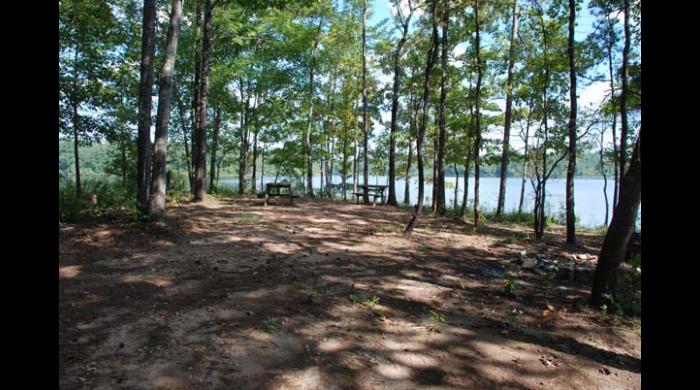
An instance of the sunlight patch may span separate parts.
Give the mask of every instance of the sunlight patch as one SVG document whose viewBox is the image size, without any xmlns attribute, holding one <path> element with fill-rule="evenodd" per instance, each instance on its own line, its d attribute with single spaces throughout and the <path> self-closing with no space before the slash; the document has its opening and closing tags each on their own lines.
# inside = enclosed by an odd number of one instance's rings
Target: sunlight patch
<svg viewBox="0 0 700 390">
<path fill-rule="evenodd" d="M 75 266 L 71 266 L 59 267 L 59 277 L 60 279 L 67 278 L 71 278 L 75 277 L 81 273 L 81 266 L 77 265 Z"/>
</svg>

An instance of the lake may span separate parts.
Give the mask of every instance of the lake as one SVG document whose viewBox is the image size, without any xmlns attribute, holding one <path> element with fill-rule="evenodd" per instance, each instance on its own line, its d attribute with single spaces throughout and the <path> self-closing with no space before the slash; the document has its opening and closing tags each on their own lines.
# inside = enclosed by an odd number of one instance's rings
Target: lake
<svg viewBox="0 0 700 390">
<path fill-rule="evenodd" d="M 576 178 L 575 183 L 575 211 L 581 226 L 588 227 L 598 227 L 603 225 L 605 221 L 605 202 L 603 195 L 604 179 L 590 178 Z M 565 205 L 565 178 L 559 179 L 548 179 L 547 184 L 547 215 L 560 214 L 564 215 Z M 483 210 L 496 210 L 499 188 L 499 177 L 481 177 L 480 182 L 480 202 Z M 519 201 L 521 184 L 521 178 L 508 178 L 506 186 L 506 193 L 505 206 L 506 211 L 517 211 Z M 524 210 L 531 211 L 534 204 L 534 191 L 531 184 L 527 180 L 525 189 Z M 446 177 L 446 202 L 451 208 L 454 204 L 454 195 L 455 177 Z M 411 178 L 409 195 L 411 204 L 416 204 L 418 191 L 417 178 Z M 237 188 L 238 182 L 237 178 L 223 176 L 220 180 L 220 186 Z M 403 202 L 406 180 L 400 179 L 396 181 L 398 202 Z M 388 180 L 386 176 L 370 176 L 370 184 L 386 185 Z M 430 205 L 432 196 L 432 183 L 425 183 L 425 204 Z M 608 198 L 610 206 L 610 219 L 612 212 L 613 180 L 608 179 Z M 460 205 L 463 197 L 463 177 L 459 177 L 458 196 Z M 469 178 L 469 203 L 473 202 L 473 177 Z M 320 188 L 320 177 L 313 177 L 314 188 Z M 333 184 L 340 184 L 341 178 L 336 174 L 333 178 Z M 274 182 L 274 176 L 266 177 L 263 183 Z M 348 183 L 353 183 L 350 177 Z M 258 178 L 258 187 L 260 183 Z"/>
</svg>

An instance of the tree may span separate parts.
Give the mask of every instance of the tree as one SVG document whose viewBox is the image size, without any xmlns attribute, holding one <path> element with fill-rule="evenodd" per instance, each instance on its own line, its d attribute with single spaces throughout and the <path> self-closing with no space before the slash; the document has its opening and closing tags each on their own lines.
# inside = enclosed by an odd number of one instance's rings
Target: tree
<svg viewBox="0 0 700 390">
<path fill-rule="evenodd" d="M 576 140 L 577 136 L 576 129 L 577 125 L 576 121 L 577 117 L 576 73 L 574 29 L 576 21 L 576 0 L 569 0 L 569 15 L 568 38 L 567 55 L 568 53 L 570 83 L 569 94 L 570 113 L 569 117 L 568 130 L 569 145 L 568 146 L 568 166 L 566 178 L 566 240 L 567 244 L 576 244 L 576 222 L 574 204 L 574 177 L 576 166 Z"/>
<path fill-rule="evenodd" d="M 155 137 L 154 161 L 152 185 L 150 197 L 150 214 L 155 215 L 163 215 L 165 207 L 166 177 L 166 158 L 168 143 L 168 125 L 170 120 L 171 104 L 179 30 L 179 26 L 182 9 L 182 0 L 172 0 L 170 19 L 170 25 L 168 31 L 165 58 L 160 75 L 159 86 L 159 95 Z"/>
<path fill-rule="evenodd" d="M 408 13 L 404 18 L 399 0 L 394 0 L 394 5 L 396 9 L 396 13 L 401 30 L 401 37 L 396 47 L 394 58 L 394 71 L 392 93 L 391 121 L 390 130 L 389 165 L 389 183 L 387 203 L 391 205 L 397 205 L 396 192 L 396 173 L 395 142 L 399 102 L 399 94 L 401 78 L 401 70 L 400 61 L 403 48 L 406 42 L 411 18 L 414 12 L 414 8 L 411 0 L 408 0 Z M 408 167 L 410 168 L 410 155 Z"/>
<path fill-rule="evenodd" d="M 432 32 L 430 44 L 428 51 L 423 80 L 422 95 L 421 104 L 422 108 L 421 121 L 418 130 L 416 140 L 416 152 L 418 171 L 418 203 L 408 224 L 403 233 L 405 237 L 410 237 L 418 217 L 422 213 L 424 198 L 424 179 L 422 147 L 424 137 L 427 125 L 427 119 L 429 103 L 429 85 L 433 66 L 437 59 L 438 42 L 436 6 L 437 0 L 431 1 L 431 9 L 430 14 L 432 26 Z"/>
<path fill-rule="evenodd" d="M 641 200 L 641 128 L 633 151 L 629 167 L 621 181 L 620 197 L 617 209 L 613 216 L 602 246 L 594 274 L 591 292 L 591 304 L 597 307 L 601 304 L 607 294 L 614 296 L 614 290 L 617 271 L 624 256 L 637 216 Z"/>
<path fill-rule="evenodd" d="M 435 192 L 435 207 L 434 211 L 439 215 L 444 215 L 445 211 L 445 146 L 446 135 L 445 120 L 445 101 L 447 94 L 447 89 L 446 84 L 448 80 L 448 49 L 449 4 L 447 0 L 443 4 L 442 27 L 441 56 L 441 66 L 440 93 L 438 109 L 438 127 L 439 127 L 436 158 L 436 175 L 434 184 Z"/>
<path fill-rule="evenodd" d="M 142 50 L 141 54 L 139 98 L 138 131 L 137 194 L 137 207 L 142 216 L 148 214 L 149 198 L 149 188 L 151 173 L 151 144 L 150 137 L 152 98 L 155 24 L 156 6 L 155 0 L 144 0 L 143 15 Z"/>
<path fill-rule="evenodd" d="M 512 22 L 511 26 L 507 73 L 507 80 L 505 85 L 506 97 L 506 101 L 504 121 L 504 130 L 501 163 L 499 191 L 496 214 L 499 218 L 503 216 L 506 192 L 506 183 L 508 171 L 510 134 L 512 118 L 513 88 L 513 67 L 515 62 L 516 48 L 515 44 L 518 33 L 519 22 L 518 13 L 518 0 L 513 0 Z"/>
<path fill-rule="evenodd" d="M 479 0 L 474 0 L 474 7 L 475 33 L 475 39 L 474 44 L 476 52 L 476 60 L 477 80 L 475 90 L 475 131 L 474 154 L 474 164 L 475 168 L 474 175 L 474 202 L 473 206 L 474 222 L 474 229 L 478 228 L 480 222 L 481 212 L 479 202 L 479 188 L 480 166 L 481 130 L 481 115 L 480 111 L 481 95 L 481 86 L 483 74 L 483 67 L 481 53 L 479 9 Z"/>
<path fill-rule="evenodd" d="M 200 83 L 198 91 L 199 95 L 197 107 L 197 125 L 195 130 L 194 138 L 196 149 L 194 156 L 194 162 L 195 166 L 194 173 L 194 201 L 196 202 L 204 200 L 206 195 L 206 140 L 207 118 L 208 99 L 209 89 L 209 76 L 211 68 L 211 58 L 212 46 L 211 42 L 212 34 L 212 18 L 213 6 L 211 0 L 205 0 L 204 7 L 204 16 L 202 40 L 202 48 L 200 76 Z"/>
</svg>

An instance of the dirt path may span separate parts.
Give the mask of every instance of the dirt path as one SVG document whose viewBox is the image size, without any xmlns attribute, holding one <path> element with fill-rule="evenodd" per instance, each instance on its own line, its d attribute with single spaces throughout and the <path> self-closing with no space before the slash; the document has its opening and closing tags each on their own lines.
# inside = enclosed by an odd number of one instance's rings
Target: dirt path
<svg viewBox="0 0 700 390">
<path fill-rule="evenodd" d="M 166 226 L 141 226 L 128 222 L 84 223 L 60 227 L 59 304 L 60 385 L 62 389 L 519 389 L 639 389 L 641 385 L 641 337 L 638 330 L 598 326 L 595 313 L 584 305 L 588 283 L 548 279 L 541 273 L 522 271 L 514 297 L 503 294 L 504 270 L 521 250 L 563 257 L 560 235 L 554 234 L 549 245 L 530 242 L 522 229 L 491 225 L 480 234 L 472 233 L 470 225 L 422 216 L 411 240 L 402 239 L 401 230 L 409 218 L 408 212 L 392 208 L 302 200 L 294 205 L 251 205 L 245 200 L 225 199 L 171 208 Z M 586 253 L 595 254 L 600 237 L 589 237 Z M 543 317 L 548 304 L 556 311 Z"/>
</svg>

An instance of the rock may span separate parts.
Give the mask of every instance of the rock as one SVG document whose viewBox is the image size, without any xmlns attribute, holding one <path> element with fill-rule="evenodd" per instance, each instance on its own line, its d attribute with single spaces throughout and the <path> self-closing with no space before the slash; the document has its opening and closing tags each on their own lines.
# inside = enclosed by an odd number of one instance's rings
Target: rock
<svg viewBox="0 0 700 390">
<path fill-rule="evenodd" d="M 599 368 L 599 372 L 605 375 L 610 375 L 611 373 L 609 369 L 605 367 L 604 367 L 600 369 Z"/>
<path fill-rule="evenodd" d="M 537 260 L 533 258 L 524 258 L 522 261 L 522 268 L 529 269 L 530 269 L 534 268 L 537 264 Z"/>
</svg>

